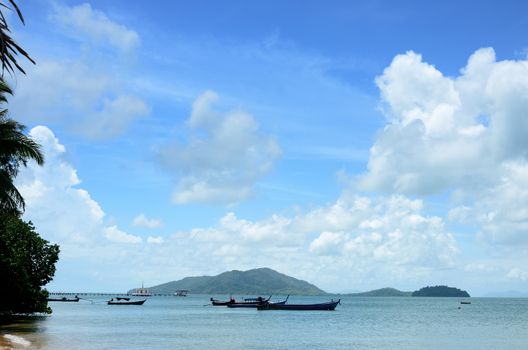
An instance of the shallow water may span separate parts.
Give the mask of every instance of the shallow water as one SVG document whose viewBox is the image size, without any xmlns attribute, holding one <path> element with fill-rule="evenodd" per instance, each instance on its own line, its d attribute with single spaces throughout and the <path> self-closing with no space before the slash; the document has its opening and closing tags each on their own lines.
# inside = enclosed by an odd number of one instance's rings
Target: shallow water
<svg viewBox="0 0 528 350">
<path fill-rule="evenodd" d="M 472 305 L 460 305 L 460 298 L 370 298 L 344 297 L 335 312 L 297 311 L 258 311 L 254 309 L 232 309 L 208 306 L 209 296 L 192 295 L 187 297 L 151 297 L 143 306 L 110 306 L 103 303 L 104 299 L 94 297 L 95 305 L 83 300 L 78 303 L 50 303 L 54 311 L 51 316 L 2 327 L 0 331 L 4 334 L 19 336 L 31 342 L 30 349 L 201 349 L 305 349 L 309 348 L 346 349 L 528 349 L 528 299 L 500 298 L 471 298 Z M 328 297 L 290 297 L 289 303 L 309 303 L 327 301 Z M 227 296 L 214 296 L 226 300 Z"/>
</svg>

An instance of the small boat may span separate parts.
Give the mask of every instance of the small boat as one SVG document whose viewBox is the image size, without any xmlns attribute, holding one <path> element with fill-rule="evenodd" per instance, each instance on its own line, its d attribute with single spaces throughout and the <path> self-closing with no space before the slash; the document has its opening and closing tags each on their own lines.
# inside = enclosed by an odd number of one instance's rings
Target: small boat
<svg viewBox="0 0 528 350">
<path fill-rule="evenodd" d="M 153 295 L 151 291 L 147 288 L 145 288 L 142 282 L 142 286 L 143 287 L 134 289 L 131 294 L 133 296 L 137 296 L 148 297 Z"/>
<path fill-rule="evenodd" d="M 340 302 L 340 299 L 336 301 L 331 301 L 326 303 L 312 304 L 290 304 L 264 303 L 257 306 L 257 310 L 293 310 L 316 311 L 333 311 Z"/>
<path fill-rule="evenodd" d="M 77 302 L 81 299 L 77 296 L 73 297 L 75 298 L 69 298 L 65 297 L 59 298 L 47 298 L 47 301 L 52 302 Z"/>
<path fill-rule="evenodd" d="M 130 300 L 130 298 L 117 297 L 111 299 L 106 303 L 109 305 L 143 305 L 143 303 L 148 299 L 136 300 Z"/>
<path fill-rule="evenodd" d="M 244 301 L 240 302 L 236 302 L 227 304 L 226 306 L 230 308 L 253 308 L 257 307 L 257 305 L 265 303 L 268 303 L 271 298 L 271 296 L 267 299 L 265 299 L 259 296 L 258 298 L 252 298 L 244 299 Z"/>
<path fill-rule="evenodd" d="M 175 296 L 186 297 L 188 293 L 188 290 L 176 290 L 174 294 Z"/>
<path fill-rule="evenodd" d="M 211 298 L 210 299 L 210 300 L 213 306 L 226 306 L 230 304 L 236 303 L 236 301 L 234 298 L 230 298 L 230 300 L 228 301 L 222 301 Z"/>
<path fill-rule="evenodd" d="M 244 299 L 244 302 L 227 304 L 226 306 L 230 308 L 255 308 L 259 306 L 260 305 L 269 305 L 267 304 L 276 305 L 282 305 L 286 304 L 289 297 L 289 294 L 286 299 L 282 301 L 273 303 L 274 302 L 270 302 L 271 296 L 267 299 L 264 299 L 261 297 L 253 299 Z"/>
<path fill-rule="evenodd" d="M 471 301 L 461 301 L 460 304 L 471 304 Z"/>
</svg>

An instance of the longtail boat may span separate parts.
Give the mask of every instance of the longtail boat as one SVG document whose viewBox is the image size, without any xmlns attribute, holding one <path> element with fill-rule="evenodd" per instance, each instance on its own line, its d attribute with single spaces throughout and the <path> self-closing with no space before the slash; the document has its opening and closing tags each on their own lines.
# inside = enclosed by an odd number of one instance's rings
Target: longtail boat
<svg viewBox="0 0 528 350">
<path fill-rule="evenodd" d="M 77 302 L 81 299 L 80 298 L 76 296 L 75 298 L 69 298 L 65 297 L 59 298 L 47 298 L 47 301 L 52 302 Z"/>
<path fill-rule="evenodd" d="M 116 297 L 118 298 L 113 298 L 108 301 L 107 304 L 110 305 L 143 305 L 143 303 L 148 299 L 136 300 L 130 300 L 130 298 L 126 298 Z"/>
<path fill-rule="evenodd" d="M 225 305 L 230 308 L 254 308 L 258 305 L 263 303 L 267 303 L 271 299 L 271 295 L 269 298 L 265 299 L 259 296 L 258 298 L 254 298 L 244 299 L 244 301 L 240 302 L 236 302 Z"/>
<path fill-rule="evenodd" d="M 276 305 L 285 305 L 289 297 L 289 294 L 286 299 L 282 301 L 273 303 L 271 301 L 270 303 L 271 295 L 268 299 L 264 299 L 261 297 L 254 299 L 245 299 L 244 302 L 237 303 L 227 304 L 227 307 L 232 308 L 255 308 L 261 305 L 271 304 Z"/>
<path fill-rule="evenodd" d="M 228 301 L 222 301 L 211 298 L 210 299 L 210 300 L 213 306 L 226 306 L 230 304 L 236 303 L 236 301 L 234 298 L 230 298 L 230 300 Z"/>
<path fill-rule="evenodd" d="M 322 311 L 333 311 L 340 302 L 340 299 L 336 301 L 331 301 L 326 303 L 312 304 L 291 304 L 263 303 L 257 306 L 257 310 L 289 310 Z"/>
</svg>

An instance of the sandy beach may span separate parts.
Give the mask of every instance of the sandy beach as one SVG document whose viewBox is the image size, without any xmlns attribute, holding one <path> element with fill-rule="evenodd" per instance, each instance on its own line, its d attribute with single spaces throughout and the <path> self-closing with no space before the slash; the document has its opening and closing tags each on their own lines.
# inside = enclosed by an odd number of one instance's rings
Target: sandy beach
<svg viewBox="0 0 528 350">
<path fill-rule="evenodd" d="M 0 350 L 24 349 L 28 349 L 31 345 L 30 341 L 20 336 L 9 334 L 2 334 L 0 338 Z"/>
</svg>

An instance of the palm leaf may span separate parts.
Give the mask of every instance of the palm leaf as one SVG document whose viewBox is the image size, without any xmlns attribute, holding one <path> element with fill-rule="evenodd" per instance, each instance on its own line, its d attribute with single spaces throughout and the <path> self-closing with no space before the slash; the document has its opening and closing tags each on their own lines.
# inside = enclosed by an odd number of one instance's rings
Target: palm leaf
<svg viewBox="0 0 528 350">
<path fill-rule="evenodd" d="M 35 64 L 35 62 L 24 49 L 23 49 L 13 40 L 9 34 L 11 31 L 5 17 L 2 12 L 2 8 L 16 12 L 20 21 L 24 24 L 24 18 L 18 6 L 14 0 L 7 0 L 10 6 L 6 5 L 4 0 L 0 0 L 0 64 L 2 68 L 2 76 L 4 71 L 6 71 L 12 74 L 17 70 L 25 74 L 24 70 L 18 62 L 17 59 L 20 54 L 32 63 Z"/>
</svg>

